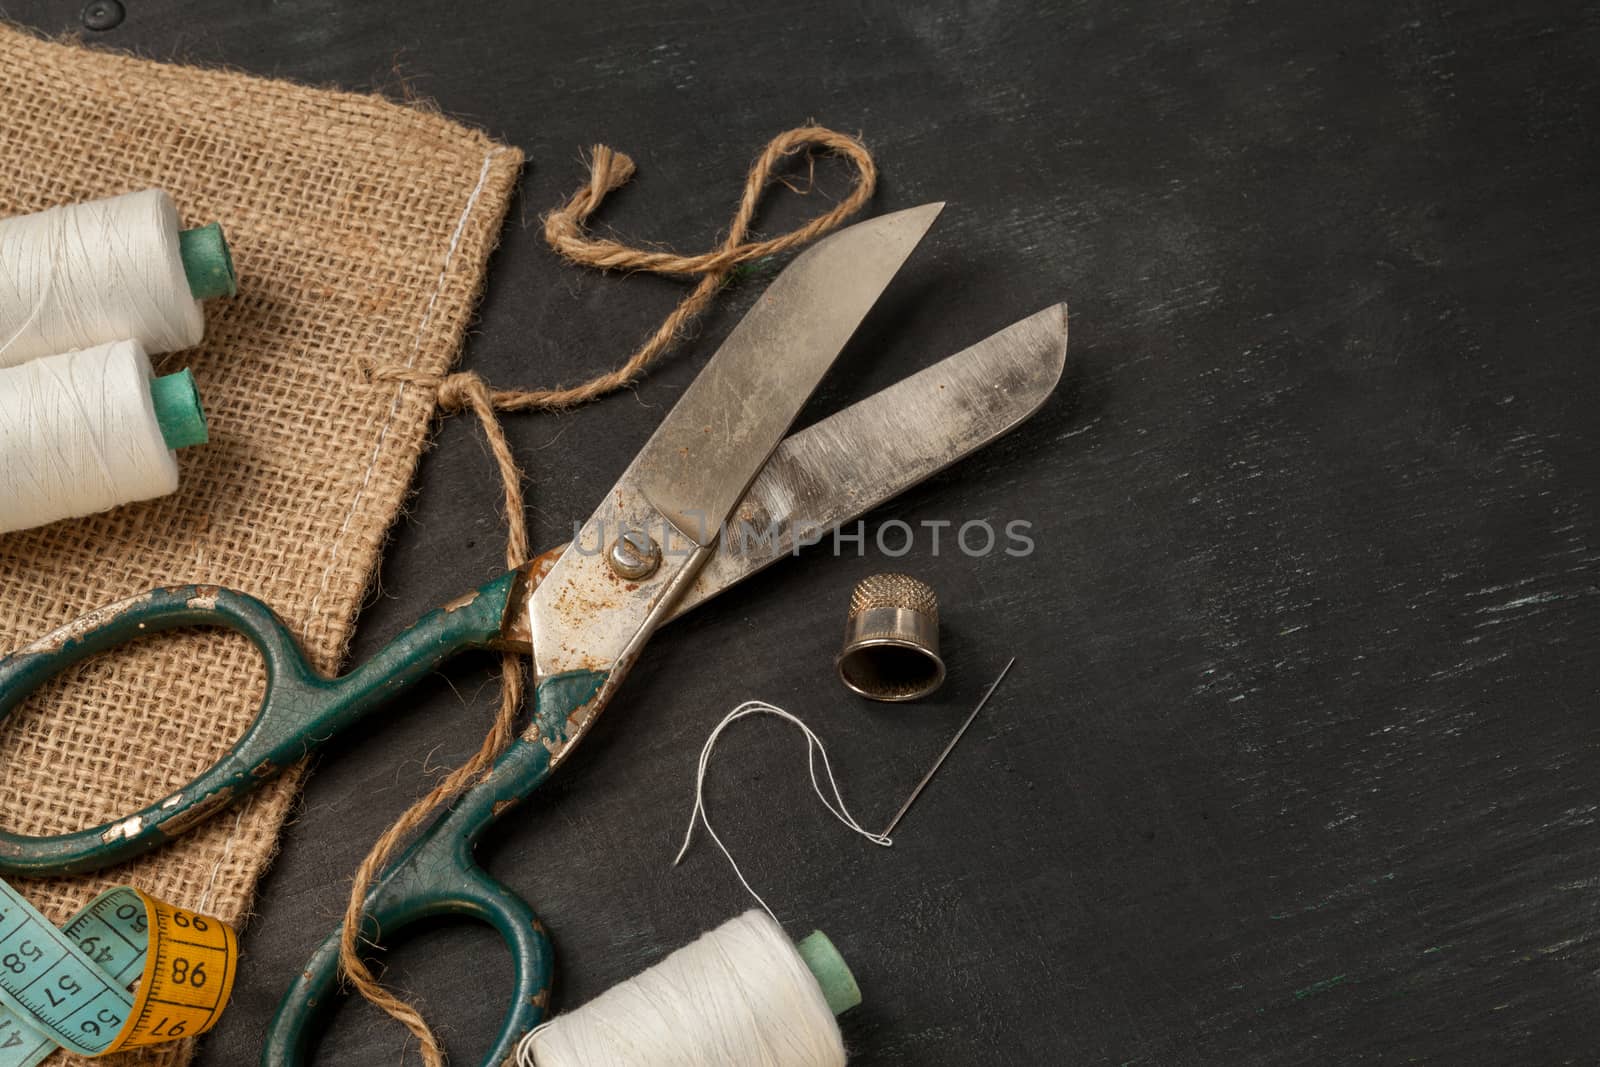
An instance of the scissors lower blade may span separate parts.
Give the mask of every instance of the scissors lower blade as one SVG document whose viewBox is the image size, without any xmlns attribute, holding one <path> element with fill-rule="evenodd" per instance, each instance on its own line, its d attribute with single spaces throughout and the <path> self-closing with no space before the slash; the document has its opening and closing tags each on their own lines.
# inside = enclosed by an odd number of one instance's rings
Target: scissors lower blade
<svg viewBox="0 0 1600 1067">
<path fill-rule="evenodd" d="M 998 438 L 1031 417 L 1053 391 L 1063 372 L 1067 347 L 1067 306 L 1053 305 L 783 440 L 729 522 L 722 544 L 675 606 L 674 617 L 797 551 L 797 543 L 861 515 Z"/>
</svg>

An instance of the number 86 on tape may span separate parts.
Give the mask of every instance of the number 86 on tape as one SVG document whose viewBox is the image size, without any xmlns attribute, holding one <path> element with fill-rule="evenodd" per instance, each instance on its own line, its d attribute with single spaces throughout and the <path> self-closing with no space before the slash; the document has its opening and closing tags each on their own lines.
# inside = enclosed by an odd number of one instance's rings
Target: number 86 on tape
<svg viewBox="0 0 1600 1067">
<path fill-rule="evenodd" d="M 237 964 L 237 943 L 233 931 L 217 919 L 177 909 L 128 886 L 104 892 L 58 930 L 8 885 L 0 880 L 0 1067 L 32 1067 L 60 1046 L 90 1057 L 196 1035 L 215 1025 L 231 992 Z M 137 992 L 128 990 L 138 978 Z"/>
</svg>

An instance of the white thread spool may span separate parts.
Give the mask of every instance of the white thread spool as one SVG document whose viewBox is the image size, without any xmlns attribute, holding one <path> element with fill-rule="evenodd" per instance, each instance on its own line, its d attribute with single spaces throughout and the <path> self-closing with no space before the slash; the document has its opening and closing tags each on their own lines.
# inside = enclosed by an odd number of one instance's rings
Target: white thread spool
<svg viewBox="0 0 1600 1067">
<path fill-rule="evenodd" d="M 753 909 L 706 934 L 639 975 L 529 1033 L 518 1045 L 515 1061 L 519 1067 L 843 1067 L 847 1059 L 834 1015 L 860 1003 L 860 993 L 846 965 L 824 935 L 816 932 L 796 947 L 770 915 Z"/>
<path fill-rule="evenodd" d="M 148 357 L 137 341 L 126 340 L 0 369 L 0 533 L 25 529 L 171 493 L 178 487 L 178 469 L 173 449 L 205 442 L 205 422 L 189 371 L 154 379 Z"/>
<path fill-rule="evenodd" d="M 33 359 L 130 338 L 143 344 L 147 352 L 160 354 L 192 346 L 200 342 L 205 322 L 199 298 L 234 292 L 232 259 L 217 224 L 182 232 L 176 207 L 165 191 L 151 189 L 106 199 L 62 206 L 32 215 L 0 220 L 0 367 L 14 366 Z"/>
</svg>

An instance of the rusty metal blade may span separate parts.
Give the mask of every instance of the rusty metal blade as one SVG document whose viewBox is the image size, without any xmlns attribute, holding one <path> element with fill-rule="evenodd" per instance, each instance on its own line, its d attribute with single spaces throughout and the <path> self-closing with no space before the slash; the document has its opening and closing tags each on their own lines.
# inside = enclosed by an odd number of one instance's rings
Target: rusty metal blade
<svg viewBox="0 0 1600 1067">
<path fill-rule="evenodd" d="M 1005 434 L 1035 413 L 1055 388 L 1064 368 L 1067 345 L 1067 306 L 1058 303 L 785 439 L 778 447 L 728 523 L 727 536 L 676 605 L 674 617 L 795 552 L 797 539 L 855 518 Z"/>
<path fill-rule="evenodd" d="M 940 212 L 943 204 L 934 203 L 874 218 L 837 232 L 803 252 L 770 284 L 757 303 L 731 333 L 645 445 L 630 469 L 634 487 L 683 535 L 703 547 L 711 543 L 851 335 Z"/>
<path fill-rule="evenodd" d="M 1034 414 L 1053 391 L 1063 370 L 1067 345 L 1066 306 L 1056 304 L 785 439 L 751 487 L 729 525 L 729 533 L 670 610 L 674 618 L 796 551 L 797 535 L 852 520 L 1008 432 Z M 532 652 L 531 616 L 518 601 L 508 613 L 509 624 L 500 646 L 507 650 Z M 530 575 L 543 579 L 568 553 L 564 544 L 529 563 Z M 551 590 L 546 579 L 519 594 L 528 601 Z M 741 531 L 777 531 L 770 543 L 741 537 Z"/>
</svg>

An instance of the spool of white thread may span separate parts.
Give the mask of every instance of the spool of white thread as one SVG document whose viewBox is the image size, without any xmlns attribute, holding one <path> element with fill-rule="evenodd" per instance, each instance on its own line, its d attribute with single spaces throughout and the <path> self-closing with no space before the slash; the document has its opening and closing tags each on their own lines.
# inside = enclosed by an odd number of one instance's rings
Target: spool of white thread
<svg viewBox="0 0 1600 1067">
<path fill-rule="evenodd" d="M 160 354 L 198 344 L 205 328 L 200 298 L 234 292 L 232 258 L 217 224 L 182 232 L 176 207 L 165 191 L 151 189 L 110 198 L 62 206 L 31 215 L 0 220 L 0 367 L 14 366 L 33 359 L 130 338 L 143 344 L 147 352 Z"/>
<path fill-rule="evenodd" d="M 126 340 L 0 369 L 0 533 L 25 529 L 171 493 L 178 487 L 178 470 L 174 449 L 206 440 L 205 422 L 189 371 L 154 379 L 148 356 L 137 341 Z"/>
<path fill-rule="evenodd" d="M 860 1003 L 860 993 L 846 965 L 825 936 L 816 932 L 796 947 L 770 915 L 753 909 L 706 934 L 639 975 L 603 993 L 593 1001 L 532 1031 L 518 1045 L 516 1063 L 521 1067 L 841 1067 L 847 1059 L 834 1015 Z"/>
</svg>

